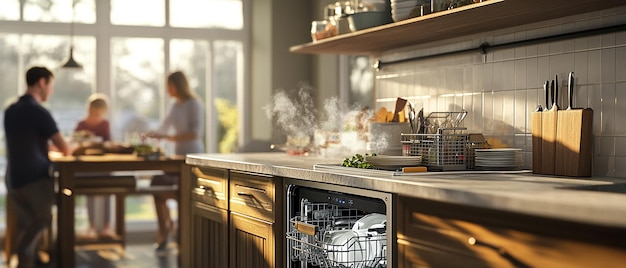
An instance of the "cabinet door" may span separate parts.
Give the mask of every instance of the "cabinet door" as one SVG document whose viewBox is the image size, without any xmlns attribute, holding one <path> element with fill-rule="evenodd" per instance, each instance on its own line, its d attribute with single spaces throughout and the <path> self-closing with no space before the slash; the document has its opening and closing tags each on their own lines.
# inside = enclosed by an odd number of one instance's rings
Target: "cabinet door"
<svg viewBox="0 0 626 268">
<path fill-rule="evenodd" d="M 193 243 L 192 252 L 192 267 L 203 268 L 218 268 L 227 267 L 228 263 L 228 211 L 203 204 L 204 203 L 194 202 L 193 214 L 192 239 Z"/>
<path fill-rule="evenodd" d="M 626 260 L 626 248 L 623 242 L 625 231 L 599 226 L 592 226 L 500 211 L 482 209 L 418 199 L 400 198 L 398 216 L 398 249 L 399 267 L 576 267 L 622 267 Z"/>
<path fill-rule="evenodd" d="M 236 213 L 231 212 L 230 217 L 231 221 L 230 228 L 230 267 L 237 268 L 266 268 L 283 267 L 278 264 L 283 262 L 276 259 L 278 252 L 275 245 L 276 234 L 274 232 L 274 225 L 273 223 L 260 220 Z"/>
</svg>

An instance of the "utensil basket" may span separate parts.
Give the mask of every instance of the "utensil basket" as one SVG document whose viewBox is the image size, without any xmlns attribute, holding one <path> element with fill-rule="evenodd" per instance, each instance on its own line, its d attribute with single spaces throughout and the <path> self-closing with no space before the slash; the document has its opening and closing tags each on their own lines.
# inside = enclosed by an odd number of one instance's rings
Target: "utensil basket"
<svg viewBox="0 0 626 268">
<path fill-rule="evenodd" d="M 369 232 L 362 232 L 357 236 L 349 238 L 345 243 L 338 244 L 330 243 L 325 240 L 326 235 L 333 231 L 342 230 L 351 230 L 355 222 L 364 215 L 357 210 L 353 209 L 340 208 L 339 206 L 326 203 L 314 203 L 302 202 L 303 215 L 291 218 L 289 229 L 286 235 L 290 257 L 291 261 L 302 261 L 318 267 L 331 268 L 347 267 L 364 268 L 386 268 L 386 233 Z"/>
<path fill-rule="evenodd" d="M 460 133 L 466 128 L 447 128 L 445 129 L 439 129 L 437 134 L 401 134 L 402 140 L 403 148 L 407 148 L 406 153 L 411 156 L 422 156 L 422 163 L 431 170 L 447 171 L 473 169 L 473 156 L 469 153 L 470 149 L 468 149 L 470 145 L 468 139 L 469 135 Z"/>
</svg>

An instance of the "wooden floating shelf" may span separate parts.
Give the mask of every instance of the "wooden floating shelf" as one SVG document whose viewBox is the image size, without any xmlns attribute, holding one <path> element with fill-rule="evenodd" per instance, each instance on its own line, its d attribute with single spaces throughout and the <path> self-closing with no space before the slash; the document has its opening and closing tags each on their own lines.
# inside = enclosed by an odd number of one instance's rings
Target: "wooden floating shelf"
<svg viewBox="0 0 626 268">
<path fill-rule="evenodd" d="M 516 26 L 578 14 L 601 10 L 614 7 L 626 5 L 626 1 L 622 0 L 505 0 L 490 0 L 483 2 L 418 17 L 341 35 L 318 41 L 290 47 L 290 51 L 295 53 L 322 54 L 373 55 L 394 49 L 425 43 Z"/>
</svg>

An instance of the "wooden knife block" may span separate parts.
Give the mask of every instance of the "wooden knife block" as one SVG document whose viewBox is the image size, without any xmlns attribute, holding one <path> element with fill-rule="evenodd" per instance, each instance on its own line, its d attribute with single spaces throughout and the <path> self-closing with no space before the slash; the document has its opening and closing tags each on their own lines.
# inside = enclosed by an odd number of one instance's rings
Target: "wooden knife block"
<svg viewBox="0 0 626 268">
<path fill-rule="evenodd" d="M 593 110 L 588 108 L 585 109 L 560 110 L 556 112 L 531 112 L 531 119 L 532 146 L 533 154 L 532 159 L 533 173 L 537 174 L 567 176 L 578 177 L 586 177 L 591 176 L 592 156 L 592 130 Z"/>
<path fill-rule="evenodd" d="M 582 177 L 591 176 L 592 156 L 592 128 L 593 110 L 588 108 L 586 109 L 575 109 L 558 111 L 557 127 L 556 146 L 555 175 Z"/>
</svg>

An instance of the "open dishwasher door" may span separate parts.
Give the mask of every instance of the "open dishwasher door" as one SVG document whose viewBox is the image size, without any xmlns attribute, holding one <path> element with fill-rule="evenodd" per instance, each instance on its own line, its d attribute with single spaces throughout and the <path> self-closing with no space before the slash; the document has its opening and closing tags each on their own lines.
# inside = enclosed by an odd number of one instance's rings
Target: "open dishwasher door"
<svg viewBox="0 0 626 268">
<path fill-rule="evenodd" d="M 392 220 L 393 195 L 389 193 L 307 181 L 290 179 L 286 180 L 287 196 L 286 208 L 287 214 L 286 236 L 287 240 L 287 268 L 310 268 L 321 267 L 326 268 L 337 267 L 380 268 L 395 267 L 393 263 L 396 240 L 395 227 Z"/>
</svg>

